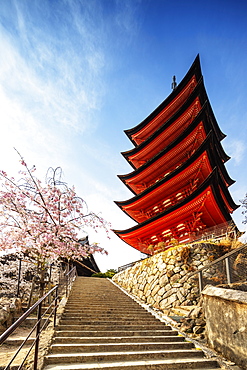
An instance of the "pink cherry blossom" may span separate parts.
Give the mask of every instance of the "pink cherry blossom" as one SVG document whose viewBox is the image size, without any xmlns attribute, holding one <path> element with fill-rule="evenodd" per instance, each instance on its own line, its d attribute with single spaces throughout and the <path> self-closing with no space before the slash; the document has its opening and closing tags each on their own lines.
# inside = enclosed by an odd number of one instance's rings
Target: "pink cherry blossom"
<svg viewBox="0 0 247 370">
<path fill-rule="evenodd" d="M 0 250 L 5 250 L 14 248 L 19 251 L 26 253 L 35 261 L 41 270 L 49 263 L 60 258 L 75 259 L 87 256 L 88 254 L 97 252 L 108 253 L 95 242 L 89 246 L 84 246 L 78 243 L 78 232 L 88 225 L 95 230 L 100 227 L 104 229 L 108 235 L 110 224 L 93 212 L 88 212 L 86 203 L 83 199 L 77 196 L 74 187 L 70 188 L 61 178 L 62 169 L 58 168 L 48 170 L 46 181 L 44 184 L 33 175 L 36 166 L 29 168 L 20 153 L 21 164 L 26 167 L 26 171 L 21 171 L 22 179 L 18 181 L 12 177 L 8 177 L 6 171 L 0 171 L 0 226 L 1 230 L 0 239 Z"/>
</svg>

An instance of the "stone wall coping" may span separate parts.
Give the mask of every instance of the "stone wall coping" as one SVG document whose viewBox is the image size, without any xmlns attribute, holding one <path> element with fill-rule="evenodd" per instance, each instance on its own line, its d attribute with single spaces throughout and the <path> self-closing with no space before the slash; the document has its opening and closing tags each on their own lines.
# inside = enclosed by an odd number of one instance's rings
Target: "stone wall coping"
<svg viewBox="0 0 247 370">
<path fill-rule="evenodd" d="M 203 295 L 212 296 L 226 300 L 247 304 L 247 292 L 240 291 L 231 289 L 225 289 L 209 285 L 205 287 L 201 294 Z"/>
</svg>

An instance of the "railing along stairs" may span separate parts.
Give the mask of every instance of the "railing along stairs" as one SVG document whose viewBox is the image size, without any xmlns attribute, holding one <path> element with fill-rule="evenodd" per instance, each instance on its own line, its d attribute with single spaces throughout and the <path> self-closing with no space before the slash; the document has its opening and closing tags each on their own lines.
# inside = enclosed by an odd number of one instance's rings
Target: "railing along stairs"
<svg viewBox="0 0 247 370">
<path fill-rule="evenodd" d="M 240 247 L 233 250 L 225 254 L 212 262 L 201 268 L 185 276 L 187 280 L 197 276 L 199 289 L 200 294 L 206 284 L 216 285 L 225 284 L 229 284 L 247 281 L 247 244 Z"/>
<path fill-rule="evenodd" d="M 35 333 L 35 337 L 32 342 L 30 347 L 25 355 L 22 360 L 22 361 L 17 370 L 22 369 L 25 363 L 33 348 L 34 350 L 33 365 L 33 369 L 36 370 L 38 365 L 39 345 L 40 340 L 40 336 L 43 330 L 47 328 L 48 324 L 53 320 L 53 327 L 56 326 L 58 302 L 62 292 L 64 290 L 67 297 L 71 288 L 72 284 L 75 279 L 76 275 L 76 267 L 73 267 L 70 271 L 65 274 L 61 282 L 54 287 L 42 297 L 35 303 L 4 332 L 0 337 L 0 345 L 4 343 L 15 330 L 20 327 L 20 325 L 24 323 L 24 321 L 34 313 L 37 312 L 36 320 L 35 324 L 31 329 L 27 336 L 21 344 L 9 362 L 4 369 L 5 370 L 11 369 L 11 366 L 18 355 L 23 348 L 31 337 L 33 333 Z M 48 300 L 48 305 L 44 307 L 44 306 Z"/>
</svg>

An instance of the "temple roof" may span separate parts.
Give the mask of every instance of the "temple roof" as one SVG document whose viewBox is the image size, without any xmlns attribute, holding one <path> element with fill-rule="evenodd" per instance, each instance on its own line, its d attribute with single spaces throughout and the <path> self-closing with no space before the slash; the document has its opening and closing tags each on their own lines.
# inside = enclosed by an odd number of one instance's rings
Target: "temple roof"
<svg viewBox="0 0 247 370">
<path fill-rule="evenodd" d="M 227 189 L 224 185 L 220 176 L 217 167 L 213 171 L 201 185 L 201 186 L 185 199 L 176 205 L 152 218 L 145 221 L 131 228 L 124 230 L 113 230 L 119 237 L 128 244 L 144 253 L 151 254 L 147 248 L 149 244 L 156 243 L 166 239 L 166 237 L 176 237 L 181 240 L 182 237 L 185 240 L 189 238 L 189 233 L 199 230 L 204 227 L 211 227 L 232 220 L 230 213 L 238 207 L 232 199 Z"/>
<path fill-rule="evenodd" d="M 166 176 L 176 168 L 189 159 L 191 155 L 195 152 L 206 138 L 207 135 L 212 129 L 211 123 L 206 112 L 203 108 L 193 121 L 193 122 L 182 134 L 159 153 L 147 162 L 127 175 L 117 175 L 134 194 L 138 194 L 157 181 Z M 219 156 L 223 162 L 226 162 L 229 158 L 224 151 L 221 143 L 217 141 L 217 145 L 215 146 Z"/>
<path fill-rule="evenodd" d="M 147 219 L 166 209 L 170 208 L 175 204 L 179 202 L 186 197 L 193 191 L 198 188 L 213 170 L 216 167 L 218 167 L 220 175 L 223 181 L 224 186 L 229 186 L 235 182 L 230 178 L 224 165 L 219 157 L 215 148 L 215 142 L 212 130 L 197 151 L 190 157 L 190 159 L 177 168 L 167 176 L 137 195 L 125 201 L 115 202 L 124 212 L 137 222 L 142 222 Z"/>
<path fill-rule="evenodd" d="M 170 118 L 180 107 L 186 100 L 196 86 L 198 82 L 202 76 L 200 64 L 199 55 L 197 55 L 191 67 L 183 79 L 166 99 L 145 119 L 135 127 L 124 131 L 128 137 L 135 146 L 139 144 L 153 133 L 162 123 Z"/>
<path fill-rule="evenodd" d="M 205 99 L 204 89 L 202 85 L 200 94 L 197 93 L 193 98 L 186 102 L 174 116 L 166 122 L 144 142 L 130 150 L 121 153 L 133 168 L 138 168 L 152 158 L 182 134 L 194 120 L 201 110 L 205 110 L 208 121 L 218 140 L 222 140 L 225 136 L 221 131 L 215 119 L 210 105 Z"/>
<path fill-rule="evenodd" d="M 237 207 L 227 189 L 234 181 L 230 178 L 224 164 L 231 158 L 225 153 L 220 141 L 226 136 L 220 129 L 215 117 L 206 92 L 201 71 L 199 56 L 198 54 L 188 72 L 183 79 L 167 98 L 146 118 L 140 123 L 134 127 L 124 131 L 135 147 L 131 149 L 121 153 L 133 168 L 132 172 L 124 175 L 117 175 L 120 179 L 131 191 L 135 196 L 127 200 L 115 202 L 125 213 L 139 224 L 127 230 L 113 230 L 117 235 L 128 244 L 144 253 L 150 254 L 149 246 L 159 246 L 160 242 L 168 248 L 172 238 L 176 239 L 179 243 L 188 242 L 195 239 L 203 230 L 232 221 L 231 214 Z"/>
</svg>

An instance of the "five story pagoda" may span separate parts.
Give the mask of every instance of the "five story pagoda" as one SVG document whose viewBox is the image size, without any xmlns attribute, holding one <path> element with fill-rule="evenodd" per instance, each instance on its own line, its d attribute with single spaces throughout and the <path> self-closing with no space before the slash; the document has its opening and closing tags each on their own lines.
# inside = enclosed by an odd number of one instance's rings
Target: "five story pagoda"
<svg viewBox="0 0 247 370">
<path fill-rule="evenodd" d="M 125 230 L 113 230 L 117 235 L 129 245 L 146 254 L 154 254 L 160 243 L 169 248 L 173 239 L 180 243 L 192 241 L 208 229 L 221 225 L 234 224 L 230 214 L 237 208 L 227 188 L 235 182 L 229 177 L 224 164 L 229 159 L 220 142 L 225 136 L 220 129 L 216 120 L 208 99 L 204 84 L 198 55 L 188 72 L 183 79 L 177 86 L 174 79 L 172 93 L 144 120 L 132 129 L 125 130 L 126 134 L 133 144 L 135 148 L 122 153 L 133 169 L 130 173 L 118 176 L 123 183 L 133 192 L 134 196 L 128 200 L 115 202 L 126 214 L 136 221 L 137 225 Z"/>
</svg>

